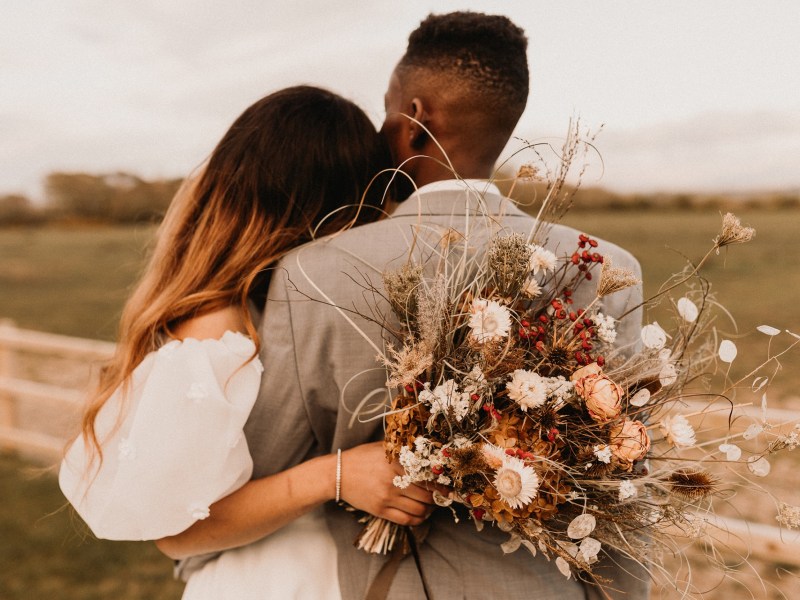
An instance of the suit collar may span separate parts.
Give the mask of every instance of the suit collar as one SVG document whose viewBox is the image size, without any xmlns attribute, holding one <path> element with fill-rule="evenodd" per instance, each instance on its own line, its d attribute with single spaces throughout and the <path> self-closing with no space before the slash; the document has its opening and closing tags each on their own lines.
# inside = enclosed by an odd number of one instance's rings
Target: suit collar
<svg viewBox="0 0 800 600">
<path fill-rule="evenodd" d="M 400 204 L 394 212 L 392 217 L 431 215 L 462 215 L 466 212 L 496 215 L 501 214 L 516 214 L 520 212 L 509 198 L 504 197 L 493 183 L 482 180 L 446 180 L 431 183 L 420 188 L 406 200 Z"/>
</svg>

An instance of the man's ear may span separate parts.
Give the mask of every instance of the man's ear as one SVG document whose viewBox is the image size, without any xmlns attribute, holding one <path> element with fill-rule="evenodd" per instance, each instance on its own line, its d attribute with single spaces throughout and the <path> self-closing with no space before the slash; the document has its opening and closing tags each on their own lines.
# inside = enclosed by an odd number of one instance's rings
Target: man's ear
<svg viewBox="0 0 800 600">
<path fill-rule="evenodd" d="M 429 118 L 427 114 L 423 103 L 420 98 L 416 97 L 411 100 L 410 113 L 414 120 L 409 120 L 408 134 L 409 136 L 409 145 L 413 148 L 418 150 L 426 145 L 429 135 L 426 129 L 429 125 Z M 425 127 L 420 126 L 420 123 L 425 126 Z"/>
</svg>

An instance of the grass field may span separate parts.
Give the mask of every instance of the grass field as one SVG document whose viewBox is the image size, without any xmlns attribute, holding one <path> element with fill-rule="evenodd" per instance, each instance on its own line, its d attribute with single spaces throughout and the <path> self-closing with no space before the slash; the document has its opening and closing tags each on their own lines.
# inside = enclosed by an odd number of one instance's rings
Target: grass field
<svg viewBox="0 0 800 600">
<path fill-rule="evenodd" d="M 0 516 L 0 599 L 9 600 L 52 597 L 66 600 L 119 599 L 176 599 L 182 586 L 171 579 L 171 564 L 149 544 L 100 542 L 92 539 L 67 509 L 51 474 L 38 474 L 14 456 L 0 454 L 0 497 L 4 506 Z M 87 228 L 0 229 L 0 318 L 11 318 L 22 327 L 90 338 L 113 339 L 122 303 L 142 266 L 154 231 L 151 226 Z M 800 332 L 800 314 L 793 308 L 800 305 L 800 255 L 793 250 L 800 217 L 797 210 L 748 211 L 739 214 L 744 222 L 758 229 L 756 239 L 748 245 L 733 247 L 714 259 L 704 273 L 712 282 L 719 301 L 735 315 L 739 330 L 721 321 L 719 325 L 738 340 L 740 355 L 736 362 L 737 372 L 744 373 L 766 356 L 766 337 L 754 331 L 760 323 Z M 696 259 L 709 248 L 722 220 L 717 212 L 592 212 L 581 210 L 568 215 L 564 222 L 626 247 L 642 261 L 647 293 L 652 293 L 670 275 L 685 266 L 683 255 Z M 774 399 L 796 397 L 800 377 L 795 369 L 782 372 Z M 795 352 L 789 361 L 798 365 L 800 352 Z M 649 318 L 663 319 L 663 313 L 656 311 Z"/>
<path fill-rule="evenodd" d="M 86 529 L 68 508 L 54 477 L 8 454 L 0 453 L 0 497 L 3 507 L 0 513 L 0 597 L 4 600 L 38 600 L 48 598 L 60 600 L 175 600 L 181 597 L 182 584 L 172 580 L 172 563 L 150 543 L 97 541 L 87 534 Z"/>
</svg>

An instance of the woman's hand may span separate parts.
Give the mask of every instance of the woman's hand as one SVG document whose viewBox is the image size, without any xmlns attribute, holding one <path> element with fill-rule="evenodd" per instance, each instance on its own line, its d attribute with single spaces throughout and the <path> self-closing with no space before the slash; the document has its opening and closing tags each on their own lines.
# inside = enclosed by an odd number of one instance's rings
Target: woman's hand
<svg viewBox="0 0 800 600">
<path fill-rule="evenodd" d="M 391 463 L 387 461 L 382 441 L 357 446 L 342 453 L 341 498 L 353 507 L 401 525 L 420 525 L 436 507 L 431 494 L 435 490 L 447 496 L 448 489 L 432 483 L 426 488 L 413 484 L 404 489 L 397 488 L 393 483 L 395 477 L 404 473 L 402 468 L 397 462 Z"/>
</svg>

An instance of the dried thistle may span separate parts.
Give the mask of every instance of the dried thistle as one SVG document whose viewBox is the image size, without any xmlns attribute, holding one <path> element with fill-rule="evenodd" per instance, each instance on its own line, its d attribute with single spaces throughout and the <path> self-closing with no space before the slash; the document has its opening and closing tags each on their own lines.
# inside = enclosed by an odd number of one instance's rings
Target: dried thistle
<svg viewBox="0 0 800 600">
<path fill-rule="evenodd" d="M 379 355 L 377 359 L 389 368 L 389 378 L 387 383 L 388 388 L 415 384 L 417 376 L 432 366 L 434 359 L 424 343 L 414 345 L 404 344 L 400 350 L 389 347 L 389 358 Z"/>
<path fill-rule="evenodd" d="M 632 270 L 622 268 L 614 267 L 609 256 L 605 256 L 603 262 L 597 289 L 597 297 L 604 297 L 630 287 L 641 284 L 641 280 L 636 277 Z"/>
<path fill-rule="evenodd" d="M 750 242 L 755 235 L 755 229 L 751 227 L 744 227 L 736 216 L 731 213 L 726 213 L 723 218 L 722 230 L 720 235 L 713 240 L 716 248 L 718 249 L 728 245 Z"/>
<path fill-rule="evenodd" d="M 480 444 L 474 444 L 461 448 L 453 448 L 449 450 L 451 463 L 450 470 L 454 480 L 457 484 L 465 478 L 475 474 L 479 474 L 489 470 L 489 466 L 482 452 Z"/>
<path fill-rule="evenodd" d="M 416 293 L 421 281 L 422 267 L 409 264 L 404 264 L 400 269 L 383 272 L 383 283 L 392 309 L 401 320 L 410 326 L 416 322 L 417 298 Z"/>
<path fill-rule="evenodd" d="M 716 490 L 720 479 L 705 470 L 685 468 L 677 470 L 670 474 L 666 480 L 670 490 L 673 494 L 687 501 L 694 501 L 699 500 L 712 493 Z"/>
<path fill-rule="evenodd" d="M 530 275 L 530 263 L 531 249 L 522 235 L 515 233 L 503 236 L 495 236 L 491 241 L 487 256 L 487 263 L 500 296 L 511 297 L 516 296 Z"/>
</svg>

